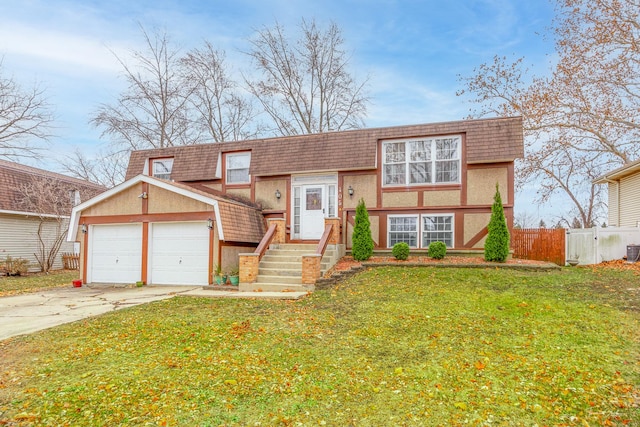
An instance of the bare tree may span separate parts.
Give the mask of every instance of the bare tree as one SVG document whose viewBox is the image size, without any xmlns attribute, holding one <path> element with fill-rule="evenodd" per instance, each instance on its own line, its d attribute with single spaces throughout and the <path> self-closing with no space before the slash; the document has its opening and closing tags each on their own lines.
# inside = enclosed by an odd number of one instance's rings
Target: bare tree
<svg viewBox="0 0 640 427">
<path fill-rule="evenodd" d="M 343 47 L 344 42 L 340 28 L 333 22 L 324 32 L 317 27 L 315 21 L 308 23 L 303 20 L 300 26 L 302 36 L 292 44 L 285 36 L 284 29 L 278 23 L 272 28 L 262 28 L 251 42 L 252 50 L 248 53 L 257 69 L 262 75 L 260 79 L 245 79 L 250 91 L 259 101 L 274 124 L 277 132 L 282 135 L 290 135 L 342 130 L 362 127 L 369 100 L 365 92 L 366 78 L 363 82 L 356 81 L 348 69 L 348 58 Z"/>
<path fill-rule="evenodd" d="M 78 149 L 74 151 L 73 155 L 60 161 L 62 172 L 68 175 L 91 182 L 96 183 L 108 188 L 114 187 L 124 181 L 125 174 L 129 158 L 130 150 L 111 150 L 115 147 L 110 146 L 105 149 L 98 152 L 92 159 Z"/>
<path fill-rule="evenodd" d="M 197 142 L 187 112 L 187 100 L 190 94 L 180 72 L 180 59 L 178 49 L 173 48 L 166 33 L 157 32 L 150 34 L 141 27 L 147 51 L 132 51 L 135 66 L 130 65 L 123 59 L 114 54 L 124 69 L 124 76 L 128 84 L 127 90 L 120 95 L 115 105 L 101 105 L 90 121 L 96 127 L 103 128 L 103 135 L 113 138 L 113 143 L 132 150 L 148 148 L 160 148 Z"/>
<path fill-rule="evenodd" d="M 206 40 L 203 48 L 190 51 L 181 60 L 181 64 L 184 74 L 184 81 L 191 85 L 189 103 L 195 109 L 193 119 L 202 133 L 215 142 L 235 141 L 253 138 L 258 134 L 259 129 L 253 126 L 255 114 L 252 104 L 245 98 L 240 95 L 240 91 L 236 82 L 229 78 L 224 52 L 216 49 Z"/>
<path fill-rule="evenodd" d="M 77 186 L 45 176 L 33 176 L 30 181 L 20 185 L 17 190 L 22 199 L 21 205 L 24 210 L 38 214 L 38 228 L 36 234 L 37 250 L 34 254 L 42 272 L 49 272 L 53 266 L 61 246 L 66 239 L 69 215 L 74 204 L 77 190 L 82 201 L 99 194 L 100 189 L 91 190 L 87 187 Z"/>
<path fill-rule="evenodd" d="M 523 58 L 511 62 L 503 57 L 495 57 L 493 63 L 482 65 L 476 69 L 473 76 L 461 78 L 466 92 L 472 93 L 481 107 L 471 114 L 476 117 L 489 114 L 506 115 L 523 115 L 524 122 L 526 157 L 518 164 L 517 175 L 519 187 L 530 180 L 539 181 L 538 202 L 547 202 L 553 194 L 561 194 L 568 199 L 571 216 L 577 216 L 583 225 L 593 224 L 604 208 L 604 187 L 591 183 L 595 178 L 610 169 L 638 158 L 640 154 L 640 45 L 637 34 L 640 29 L 640 4 L 637 0 L 621 2 L 614 0 L 557 0 L 557 17 L 554 24 L 558 62 L 549 77 L 531 77 L 523 66 Z"/>
<path fill-rule="evenodd" d="M 37 84 L 28 89 L 23 89 L 13 78 L 3 76 L 3 61 L 0 57 L 0 157 L 12 160 L 25 157 L 40 158 L 40 151 L 44 148 L 42 142 L 46 143 L 51 136 L 54 118 L 49 104 L 45 96 L 45 91 Z"/>
</svg>

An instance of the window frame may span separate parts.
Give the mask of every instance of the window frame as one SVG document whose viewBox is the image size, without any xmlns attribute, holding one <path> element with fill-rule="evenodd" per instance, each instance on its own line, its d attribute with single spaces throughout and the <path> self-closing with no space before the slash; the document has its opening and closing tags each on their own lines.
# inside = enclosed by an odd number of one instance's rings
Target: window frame
<svg viewBox="0 0 640 427">
<path fill-rule="evenodd" d="M 386 140 L 382 141 L 382 186 L 387 188 L 400 187 L 408 187 L 439 185 L 457 185 L 461 184 L 462 152 L 462 135 L 444 135 L 436 136 Z M 444 159 L 438 158 L 438 141 L 456 140 L 456 156 L 452 159 Z M 450 181 L 438 181 L 438 176 L 452 171 L 442 171 L 442 165 L 449 162 L 457 162 L 456 180 Z M 415 182 L 415 174 L 411 174 L 412 170 L 418 173 L 422 173 L 428 177 L 429 181 Z M 422 144 L 429 147 L 428 151 L 419 151 L 415 149 Z M 404 175 L 398 173 L 399 167 L 403 167 Z M 399 149 L 402 144 L 403 149 Z"/>
<path fill-rule="evenodd" d="M 163 158 L 155 158 L 151 159 L 151 171 L 150 175 L 155 178 L 160 179 L 170 180 L 173 169 L 174 161 L 174 157 L 165 157 Z M 156 174 L 156 164 L 160 164 L 160 163 L 164 164 L 168 161 L 170 161 L 170 165 L 169 171 L 161 174 Z M 166 175 L 166 177 L 163 176 Z"/>
<path fill-rule="evenodd" d="M 415 249 L 428 249 L 428 245 L 424 246 L 424 235 L 429 232 L 424 230 L 424 218 L 429 217 L 444 217 L 451 218 L 451 230 L 444 230 L 444 232 L 451 233 L 451 245 L 446 244 L 448 249 L 452 249 L 455 245 L 455 213 L 423 213 L 405 214 L 393 214 L 387 215 L 387 248 L 393 248 L 394 244 L 391 243 L 392 241 L 391 237 L 392 233 L 408 233 L 412 231 L 404 231 L 400 232 L 391 230 L 391 221 L 395 218 L 405 218 L 409 217 L 416 218 L 417 229 L 415 232 L 417 245 L 409 247 Z M 396 241 L 397 244 L 400 241 Z"/>
<path fill-rule="evenodd" d="M 416 246 L 409 245 L 410 248 L 416 249 L 420 248 L 420 214 L 396 214 L 392 215 L 387 215 L 387 247 L 392 248 L 395 243 L 403 242 L 404 240 L 397 241 L 392 245 L 391 233 L 416 233 Z M 416 231 L 391 231 L 391 220 L 397 218 L 416 218 Z"/>
<path fill-rule="evenodd" d="M 225 183 L 228 185 L 247 185 L 251 183 L 250 164 L 251 166 L 251 151 L 245 151 L 241 152 L 235 152 L 225 153 Z M 229 181 L 229 171 L 234 171 L 245 170 L 246 168 L 247 174 L 246 173 L 247 181 Z M 246 167 L 230 168 L 230 164 L 229 160 L 234 157 L 248 157 L 248 163 Z"/>
<path fill-rule="evenodd" d="M 444 214 L 437 213 L 439 214 L 424 214 L 420 215 L 421 233 L 421 244 L 423 248 L 428 248 L 428 244 L 425 245 L 425 234 L 430 233 L 451 233 L 451 245 L 449 245 L 443 240 L 438 240 L 444 242 L 447 248 L 453 248 L 455 241 L 455 214 L 442 213 Z M 424 218 L 452 218 L 450 223 L 451 229 L 449 230 L 441 230 L 429 231 L 425 230 L 425 225 Z M 438 241 L 437 239 L 432 241 Z"/>
</svg>

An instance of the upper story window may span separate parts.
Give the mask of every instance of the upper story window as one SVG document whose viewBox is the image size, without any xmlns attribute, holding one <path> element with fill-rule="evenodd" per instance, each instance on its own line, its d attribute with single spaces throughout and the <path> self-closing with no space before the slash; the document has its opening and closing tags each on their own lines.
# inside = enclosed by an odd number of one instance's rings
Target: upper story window
<svg viewBox="0 0 640 427">
<path fill-rule="evenodd" d="M 152 159 L 152 176 L 156 178 L 164 179 L 168 180 L 170 179 L 173 163 L 173 158 L 166 158 L 162 159 Z"/>
<path fill-rule="evenodd" d="M 251 156 L 251 152 L 244 152 L 240 153 L 231 153 L 226 155 L 226 184 L 246 184 L 250 183 L 250 176 L 249 171 Z"/>
<path fill-rule="evenodd" d="M 418 185 L 448 183 L 459 183 L 460 177 L 461 151 L 461 139 L 458 135 L 450 137 L 441 137 L 383 142 L 383 182 L 385 186 L 402 185 Z"/>
</svg>

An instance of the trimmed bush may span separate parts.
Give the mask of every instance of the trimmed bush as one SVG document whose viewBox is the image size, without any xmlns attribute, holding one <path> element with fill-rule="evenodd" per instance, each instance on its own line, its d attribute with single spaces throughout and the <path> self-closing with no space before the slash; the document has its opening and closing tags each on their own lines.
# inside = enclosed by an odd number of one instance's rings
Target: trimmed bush
<svg viewBox="0 0 640 427">
<path fill-rule="evenodd" d="M 490 221 L 488 225 L 488 235 L 484 247 L 484 257 L 485 261 L 490 261 L 505 262 L 509 254 L 510 236 L 505 217 L 498 184 L 496 184 L 496 192 L 494 196 L 494 202 L 492 206 L 492 213 Z"/>
<path fill-rule="evenodd" d="M 442 259 L 445 257 L 446 253 L 446 245 L 444 242 L 438 241 L 434 241 L 436 242 L 431 242 L 428 248 L 428 256 L 434 259 Z"/>
<path fill-rule="evenodd" d="M 11 256 L 7 256 L 5 260 L 0 262 L 0 271 L 2 271 L 8 276 L 21 276 L 25 275 L 28 271 L 29 265 L 30 264 L 28 260 L 21 258 L 12 258 Z"/>
<path fill-rule="evenodd" d="M 404 242 L 400 242 L 398 243 L 397 243 L 393 246 L 392 253 L 396 259 L 401 260 L 407 260 L 410 252 L 410 248 L 408 244 Z"/>
<path fill-rule="evenodd" d="M 369 259 L 373 254 L 374 243 L 371 234 L 370 222 L 368 212 L 366 208 L 364 200 L 360 199 L 357 206 L 355 220 L 354 229 L 352 237 L 352 255 L 355 261 L 362 261 Z"/>
</svg>

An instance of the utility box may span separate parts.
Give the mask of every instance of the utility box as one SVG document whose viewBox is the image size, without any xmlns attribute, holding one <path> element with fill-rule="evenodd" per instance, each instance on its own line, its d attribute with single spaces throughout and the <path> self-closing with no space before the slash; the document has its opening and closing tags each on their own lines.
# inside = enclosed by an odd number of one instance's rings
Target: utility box
<svg viewBox="0 0 640 427">
<path fill-rule="evenodd" d="M 627 245 L 627 261 L 630 262 L 636 262 L 640 260 L 640 245 Z"/>
</svg>

